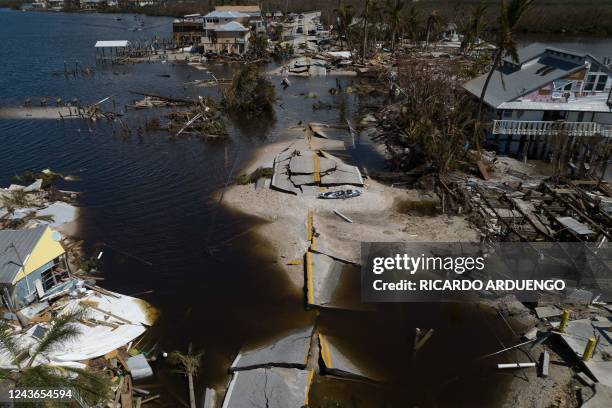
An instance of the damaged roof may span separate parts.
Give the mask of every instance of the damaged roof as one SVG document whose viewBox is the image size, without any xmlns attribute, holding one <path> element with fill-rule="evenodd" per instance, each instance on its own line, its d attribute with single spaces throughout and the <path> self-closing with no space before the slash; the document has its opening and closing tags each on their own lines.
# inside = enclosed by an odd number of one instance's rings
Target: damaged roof
<svg viewBox="0 0 612 408">
<path fill-rule="evenodd" d="M 596 64 L 606 71 L 610 71 L 592 55 L 548 46 L 539 43 L 535 43 L 518 51 L 518 63 L 513 62 L 509 57 L 505 57 L 503 65 L 495 70 L 492 76 L 485 95 L 484 102 L 494 108 L 500 108 L 500 104 L 513 101 L 542 87 L 554 81 L 565 77 L 590 66 Z M 486 73 L 464 84 L 464 88 L 475 96 L 480 98 L 488 73 Z"/>
<path fill-rule="evenodd" d="M 11 284 L 23 266 L 21 262 L 25 263 L 28 257 L 39 241 L 47 227 L 41 226 L 36 228 L 21 230 L 0 230 L 0 284 Z"/>
</svg>

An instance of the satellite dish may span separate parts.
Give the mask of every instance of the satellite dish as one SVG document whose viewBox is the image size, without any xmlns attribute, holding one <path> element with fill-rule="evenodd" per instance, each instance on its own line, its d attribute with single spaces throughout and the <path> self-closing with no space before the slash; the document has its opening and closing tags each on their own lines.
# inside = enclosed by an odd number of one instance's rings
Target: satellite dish
<svg viewBox="0 0 612 408">
<path fill-rule="evenodd" d="M 60 233 L 56 231 L 52 231 L 51 238 L 53 241 L 57 242 L 61 241 L 62 238 L 61 233 Z"/>
</svg>

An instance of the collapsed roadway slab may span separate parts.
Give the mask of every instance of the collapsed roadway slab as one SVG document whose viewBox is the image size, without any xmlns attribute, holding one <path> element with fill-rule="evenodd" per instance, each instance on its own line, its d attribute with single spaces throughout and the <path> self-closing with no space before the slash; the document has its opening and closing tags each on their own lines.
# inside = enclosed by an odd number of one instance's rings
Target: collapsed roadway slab
<svg viewBox="0 0 612 408">
<path fill-rule="evenodd" d="M 255 407 L 278 408 L 300 408 L 308 405 L 308 395 L 314 372 L 310 370 L 303 370 L 292 368 L 273 367 L 271 368 L 259 368 L 251 370 L 235 372 L 231 381 L 223 403 L 222 408 L 251 408 Z"/>
<path fill-rule="evenodd" d="M 290 332 L 271 340 L 265 345 L 249 350 L 241 350 L 232 364 L 230 371 L 236 371 L 264 367 L 277 366 L 299 368 L 305 368 L 306 366 L 314 326 L 310 325 Z"/>
</svg>

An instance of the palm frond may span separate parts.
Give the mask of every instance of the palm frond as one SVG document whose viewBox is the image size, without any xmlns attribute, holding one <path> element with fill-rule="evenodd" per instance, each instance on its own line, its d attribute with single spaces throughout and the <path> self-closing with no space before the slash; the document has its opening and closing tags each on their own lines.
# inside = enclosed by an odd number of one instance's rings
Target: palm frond
<svg viewBox="0 0 612 408">
<path fill-rule="evenodd" d="M 187 353 L 183 353 L 177 350 L 170 353 L 168 357 L 168 361 L 172 364 L 176 365 L 180 367 L 180 372 L 186 375 L 191 374 L 196 376 L 200 367 L 201 361 L 205 353 L 203 351 L 195 353 L 192 353 L 190 349 Z"/>
<path fill-rule="evenodd" d="M 70 367 L 57 367 L 58 373 L 63 374 L 68 377 L 72 388 L 75 389 L 84 400 L 91 405 L 95 405 L 104 401 L 108 398 L 111 388 L 111 378 L 103 372 L 98 372 Z"/>
<path fill-rule="evenodd" d="M 56 319 L 50 329 L 39 343 L 34 349 L 27 366 L 31 366 L 35 359 L 39 355 L 43 355 L 53 350 L 64 342 L 72 340 L 80 335 L 80 329 L 75 324 L 83 315 L 83 310 L 78 310 L 60 316 Z"/>
<path fill-rule="evenodd" d="M 511 0 L 508 4 L 506 13 L 508 21 L 510 28 L 514 28 L 518 23 L 522 16 L 526 11 L 532 4 L 535 0 Z"/>
<path fill-rule="evenodd" d="M 4 320 L 0 320 L 0 350 L 8 353 L 13 360 L 17 358 L 21 352 L 21 350 L 17 344 L 13 330 L 11 326 Z"/>
</svg>

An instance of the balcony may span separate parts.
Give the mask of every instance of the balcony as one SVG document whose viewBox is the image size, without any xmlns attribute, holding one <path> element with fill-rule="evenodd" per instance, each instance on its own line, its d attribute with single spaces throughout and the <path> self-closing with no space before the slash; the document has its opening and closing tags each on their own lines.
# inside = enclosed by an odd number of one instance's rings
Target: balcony
<svg viewBox="0 0 612 408">
<path fill-rule="evenodd" d="M 612 125 L 606 125 L 594 122 L 574 122 L 552 121 L 527 121 L 505 120 L 494 120 L 492 132 L 495 135 L 511 135 L 544 136 L 551 136 L 561 134 L 569 136 L 591 136 L 600 135 L 606 137 L 612 137 Z"/>
</svg>

